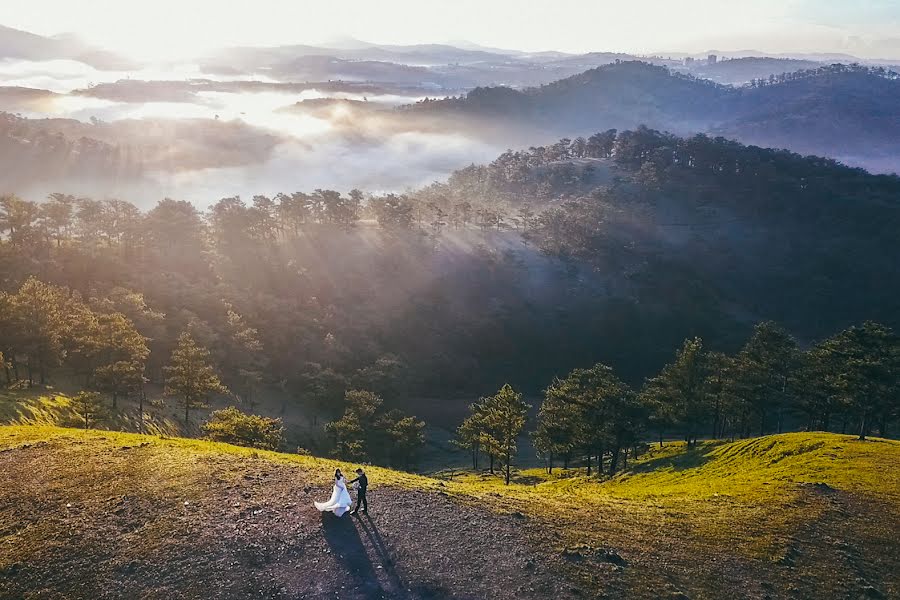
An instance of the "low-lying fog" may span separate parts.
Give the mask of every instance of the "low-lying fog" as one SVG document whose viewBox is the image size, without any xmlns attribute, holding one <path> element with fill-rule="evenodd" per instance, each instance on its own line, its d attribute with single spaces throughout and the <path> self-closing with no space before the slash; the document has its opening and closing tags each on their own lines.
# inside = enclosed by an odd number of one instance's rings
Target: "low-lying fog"
<svg viewBox="0 0 900 600">
<path fill-rule="evenodd" d="M 201 71 L 196 65 L 176 64 L 147 68 L 134 72 L 101 71 L 74 61 L 6 61 L 0 63 L 0 110 L 30 119 L 73 119 L 79 122 L 37 121 L 39 128 L 50 133 L 62 132 L 71 139 L 92 138 L 110 144 L 136 147 L 145 171 L 141 178 L 81 179 L 76 172 L 50 179 L 36 168 L 32 178 L 19 173 L 17 180 L 0 175 L 0 193 L 12 192 L 35 200 L 55 191 L 106 197 L 116 196 L 145 206 L 165 197 L 187 199 L 202 207 L 226 196 L 330 188 L 346 191 L 355 187 L 369 191 L 395 191 L 426 184 L 472 162 L 483 162 L 493 158 L 504 149 L 451 128 L 419 125 L 396 114 L 395 107 L 414 102 L 428 95 L 427 90 L 390 88 L 329 82 L 314 84 L 277 82 L 264 76 L 216 78 Z"/>
</svg>

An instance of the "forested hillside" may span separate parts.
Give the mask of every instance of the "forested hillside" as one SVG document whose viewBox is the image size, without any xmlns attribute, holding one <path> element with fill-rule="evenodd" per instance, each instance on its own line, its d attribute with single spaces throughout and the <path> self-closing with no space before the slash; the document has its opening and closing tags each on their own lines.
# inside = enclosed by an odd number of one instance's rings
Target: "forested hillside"
<svg viewBox="0 0 900 600">
<path fill-rule="evenodd" d="M 631 61 L 605 65 L 543 86 L 519 90 L 501 87 L 477 88 L 462 97 L 419 103 L 411 110 L 434 115 L 449 115 L 465 121 L 493 121 L 507 124 L 513 130 L 532 129 L 569 135 L 610 128 L 633 129 L 640 125 L 686 134 L 701 132 L 720 134 L 748 143 L 849 160 L 865 165 L 867 159 L 884 171 L 887 164 L 897 171 L 896 163 L 884 162 L 897 155 L 898 124 L 895 117 L 900 111 L 900 76 L 886 68 L 838 64 L 755 79 L 739 87 L 726 86 L 642 62 Z"/>
<path fill-rule="evenodd" d="M 624 383 L 635 388 L 669 362 L 686 339 L 703 338 L 703 351 L 733 353 L 752 346 L 754 326 L 768 320 L 795 353 L 819 343 L 862 349 L 864 339 L 895 352 L 898 305 L 896 241 L 900 179 L 874 175 L 827 160 L 762 149 L 702 136 L 684 139 L 642 128 L 629 132 L 612 131 L 500 156 L 490 165 L 467 167 L 440 183 L 403 195 L 342 194 L 331 190 L 221 200 L 203 214 L 188 202 L 166 199 L 144 214 L 128 202 L 54 195 L 40 204 L 5 195 L 0 206 L 0 270 L 5 295 L 0 298 L 0 337 L 9 381 L 52 382 L 73 377 L 110 394 L 134 395 L 136 382 L 164 383 L 173 351 L 188 342 L 210 350 L 209 362 L 230 390 L 245 401 L 270 388 L 286 396 L 282 410 L 320 411 L 335 418 L 354 406 L 344 392 L 362 389 L 384 397 L 386 410 L 411 397 L 472 398 L 508 383 L 530 395 L 546 389 L 558 376 L 599 363 L 611 366 Z M 709 406 L 693 423 L 734 435 L 829 421 L 835 427 L 887 431 L 897 411 L 881 391 L 862 403 L 856 392 L 821 391 L 827 398 L 853 398 L 823 410 L 803 384 L 774 396 L 743 391 L 725 430 Z M 417 436 L 413 421 L 397 436 Z M 803 379 L 799 361 L 790 381 Z"/>
</svg>

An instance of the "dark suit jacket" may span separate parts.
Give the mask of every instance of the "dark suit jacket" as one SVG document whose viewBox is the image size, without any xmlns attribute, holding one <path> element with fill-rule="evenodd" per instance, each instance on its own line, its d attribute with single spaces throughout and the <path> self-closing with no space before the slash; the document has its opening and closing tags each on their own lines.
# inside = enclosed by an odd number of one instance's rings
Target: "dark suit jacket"
<svg viewBox="0 0 900 600">
<path fill-rule="evenodd" d="M 366 492 L 368 482 L 367 477 L 364 473 L 358 477 L 350 481 L 351 484 L 355 482 L 359 482 L 358 491 L 362 493 Z"/>
</svg>

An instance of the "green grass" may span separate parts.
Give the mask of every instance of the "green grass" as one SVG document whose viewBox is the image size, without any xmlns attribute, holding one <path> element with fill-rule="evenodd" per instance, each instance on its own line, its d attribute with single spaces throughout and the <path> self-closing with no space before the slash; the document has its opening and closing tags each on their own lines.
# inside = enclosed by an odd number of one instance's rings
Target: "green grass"
<svg viewBox="0 0 900 600">
<path fill-rule="evenodd" d="M 27 425 L 74 425 L 77 418 L 70 399 L 66 394 L 47 393 L 43 394 L 35 394 L 28 390 L 17 390 L 0 388 L 0 423 L 5 423 Z"/>
<path fill-rule="evenodd" d="M 33 389 L 0 389 L 0 424 L 49 426 L 78 428 L 82 426 L 82 422 L 73 404 L 71 395 L 48 388 L 36 393 Z M 101 430 L 134 431 L 142 431 L 154 435 L 178 435 L 182 430 L 181 422 L 171 418 L 152 410 L 150 406 L 145 407 L 143 424 L 135 410 L 113 409 L 107 405 L 107 415 L 96 427 Z"/>
<path fill-rule="evenodd" d="M 880 439 L 857 441 L 854 436 L 819 433 L 791 433 L 732 442 L 706 442 L 688 450 L 683 444 L 666 444 L 629 463 L 628 470 L 610 479 L 588 478 L 582 472 L 557 470 L 551 477 L 541 470 L 518 471 L 513 485 L 505 486 L 500 476 L 469 473 L 422 476 L 376 467 L 367 468 L 373 490 L 385 486 L 445 494 L 499 513 L 520 513 L 543 524 L 541 544 L 555 552 L 574 547 L 611 547 L 620 549 L 634 564 L 623 573 L 627 586 L 638 598 L 665 584 L 665 576 L 651 568 L 655 561 L 663 561 L 669 569 L 691 570 L 695 591 L 715 587 L 717 560 L 727 559 L 752 572 L 766 573 L 769 565 L 779 565 L 804 538 L 804 557 L 815 562 L 805 567 L 799 585 L 810 578 L 829 582 L 829 589 L 840 590 L 848 575 L 821 558 L 831 552 L 828 540 L 844 536 L 860 547 L 875 569 L 887 569 L 879 561 L 895 561 L 899 550 L 896 532 L 900 524 L 900 442 Z M 71 462 L 55 459 L 63 465 L 62 489 L 47 492 L 75 498 L 85 494 L 129 494 L 128 486 L 141 486 L 141 494 L 163 498 L 203 499 L 207 484 L 197 466 L 210 461 L 227 461 L 235 479 L 242 476 L 242 465 L 284 464 L 298 469 L 298 479 L 326 487 L 336 466 L 348 472 L 357 465 L 322 458 L 256 450 L 200 440 L 107 431 L 71 429 L 42 424 L 0 426 L 0 451 L 27 445 L 45 444 L 55 457 L 72 453 Z M 127 477 L 108 471 L 96 457 L 125 448 L 141 448 L 130 457 Z M 845 494 L 853 509 L 834 504 L 833 494 Z M 597 585 L 595 573 L 586 567 L 579 576 Z M 45 410 L 64 404 L 64 399 L 46 400 Z M 782 585 L 794 585 L 787 572 Z"/>
<path fill-rule="evenodd" d="M 541 469 L 519 471 L 510 486 L 505 486 L 501 476 L 463 472 L 455 475 L 419 476 L 383 468 L 371 467 L 375 479 L 384 484 L 440 489 L 448 493 L 476 498 L 499 493 L 511 499 L 561 501 L 590 505 L 619 500 L 642 501 L 669 504 L 730 498 L 748 503 L 788 501 L 802 490 L 801 484 L 823 483 L 835 489 L 867 495 L 900 505 L 900 442 L 876 438 L 860 442 L 853 436 L 824 433 L 788 433 L 732 442 L 703 442 L 692 450 L 677 442 L 653 449 L 628 466 L 626 471 L 610 479 L 583 476 L 583 472 L 557 470 L 553 476 Z M 22 417 L 19 425 L 0 427 L 0 447 L 60 439 L 93 439 L 107 446 L 146 444 L 162 445 L 187 452 L 259 457 L 274 461 L 291 463 L 312 471 L 323 471 L 327 480 L 335 467 L 350 468 L 356 465 L 323 458 L 257 450 L 203 440 L 107 431 L 64 428 L 50 424 L 69 409 L 69 398 L 59 395 L 40 398 L 40 404 L 30 403 L 18 408 Z"/>
<path fill-rule="evenodd" d="M 587 478 L 582 470 L 557 471 L 553 476 L 542 470 L 519 471 L 512 486 L 503 486 L 501 478 L 470 474 L 457 475 L 452 479 L 459 488 L 476 495 L 488 490 L 506 494 L 553 499 L 565 499 L 588 504 L 612 500 L 633 500 L 683 504 L 685 500 L 708 501 L 727 497 L 746 502 L 773 502 L 773 495 L 784 502 L 803 490 L 799 484 L 823 483 L 835 489 L 864 494 L 900 504 L 900 442 L 882 439 L 858 440 L 853 436 L 824 433 L 790 433 L 730 442 L 704 442 L 688 450 L 683 443 L 671 443 L 662 448 L 655 448 L 630 464 L 627 470 L 610 479 Z"/>
<path fill-rule="evenodd" d="M 89 429 L 66 428 L 50 425 L 11 425 L 0 427 L 0 449 L 10 449 L 21 445 L 45 442 L 64 442 L 91 443 L 100 451 L 129 446 L 168 450 L 174 462 L 178 461 L 191 462 L 200 456 L 226 456 L 259 459 L 297 466 L 310 473 L 313 481 L 329 482 L 336 467 L 351 473 L 357 464 L 303 455 L 267 451 L 196 439 Z M 393 485 L 439 489 L 445 485 L 439 480 L 379 467 L 367 467 L 373 478 L 383 485 Z"/>
</svg>

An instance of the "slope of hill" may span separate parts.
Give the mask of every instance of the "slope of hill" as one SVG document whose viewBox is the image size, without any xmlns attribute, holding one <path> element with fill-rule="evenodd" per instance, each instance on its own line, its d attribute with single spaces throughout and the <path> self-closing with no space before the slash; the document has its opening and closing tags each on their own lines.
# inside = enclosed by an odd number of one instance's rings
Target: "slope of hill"
<svg viewBox="0 0 900 600">
<path fill-rule="evenodd" d="M 689 131 L 711 127 L 722 113 L 720 103 L 730 94 L 727 89 L 709 82 L 672 74 L 665 68 L 641 62 L 620 62 L 599 67 L 538 87 L 520 90 L 503 87 L 483 87 L 472 90 L 467 96 L 416 105 L 416 109 L 438 114 L 449 114 L 496 119 L 518 126 L 530 125 L 546 131 L 582 133 L 586 130 L 599 130 L 609 128 L 634 128 L 641 124 L 677 131 Z"/>
<path fill-rule="evenodd" d="M 30 426 L 0 427 L 0 598 L 194 598 L 198 597 L 341 598 L 733 598 L 887 598 L 900 593 L 900 541 L 900 443 L 883 440 L 860 441 L 834 434 L 789 434 L 728 443 L 707 443 L 689 451 L 676 444 L 649 452 L 620 477 L 602 483 L 570 472 L 555 476 L 523 471 L 509 488 L 489 475 L 444 474 L 432 479 L 371 467 L 371 515 L 359 519 L 324 517 L 313 509 L 311 500 L 327 495 L 333 460 L 258 451 L 194 440 Z"/>
<path fill-rule="evenodd" d="M 578 135 L 609 128 L 626 129 L 644 125 L 681 134 L 710 132 L 766 147 L 786 148 L 799 152 L 846 159 L 862 166 L 884 169 L 884 157 L 900 155 L 900 78 L 894 73 L 856 66 L 835 65 L 814 70 L 781 75 L 778 83 L 734 88 L 678 74 L 660 66 L 631 61 L 602 66 L 553 83 L 520 91 L 501 87 L 477 88 L 464 97 L 415 105 L 415 110 L 433 114 L 446 114 L 473 119 L 488 119 L 505 123 L 513 130 L 528 129 L 546 134 Z"/>
<path fill-rule="evenodd" d="M 732 115 L 728 122 L 719 126 L 717 132 L 752 144 L 789 148 L 800 153 L 821 155 L 851 160 L 857 157 L 893 157 L 896 161 L 900 148 L 900 79 L 882 77 L 860 70 L 826 70 L 819 75 L 789 80 L 779 84 L 740 90 L 739 97 L 733 100 Z"/>
</svg>

